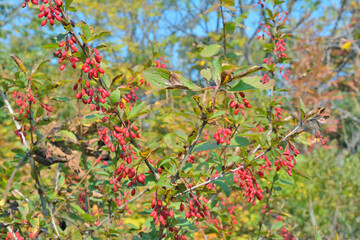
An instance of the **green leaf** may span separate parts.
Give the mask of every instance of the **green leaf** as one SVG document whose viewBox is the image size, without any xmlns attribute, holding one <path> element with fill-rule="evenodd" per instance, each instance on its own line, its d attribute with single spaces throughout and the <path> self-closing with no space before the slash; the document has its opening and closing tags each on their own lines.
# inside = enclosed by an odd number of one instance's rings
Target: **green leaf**
<svg viewBox="0 0 360 240">
<path fill-rule="evenodd" d="M 208 81 L 210 81 L 211 77 L 211 73 L 210 69 L 202 69 L 200 72 L 201 76 Z"/>
<path fill-rule="evenodd" d="M 294 173 L 308 180 L 311 180 L 307 175 L 306 173 L 300 170 L 294 168 L 292 169 L 293 173 Z"/>
<path fill-rule="evenodd" d="M 101 78 L 103 82 L 107 89 L 111 88 L 110 87 L 111 81 L 110 80 L 110 76 L 108 74 L 104 74 Z"/>
<path fill-rule="evenodd" d="M 172 187 L 171 182 L 170 177 L 169 179 L 166 175 L 162 175 L 156 184 L 157 186 L 162 187 L 172 188 L 173 186 Z"/>
<path fill-rule="evenodd" d="M 79 206 L 75 204 L 71 204 L 73 205 L 70 205 L 72 209 L 80 215 L 81 215 L 85 214 L 84 210 Z"/>
<path fill-rule="evenodd" d="M 221 4 L 217 3 L 213 5 L 203 13 L 206 14 L 207 14 L 213 11 L 214 11 L 219 8 L 220 5 Z"/>
<path fill-rule="evenodd" d="M 0 107 L 1 109 L 4 105 L 4 100 L 1 96 L 0 101 Z"/>
<path fill-rule="evenodd" d="M 52 49 L 59 48 L 59 44 L 57 43 L 51 43 L 43 45 L 42 44 L 42 48 L 45 49 Z"/>
<path fill-rule="evenodd" d="M 210 119 L 214 119 L 220 117 L 221 117 L 226 114 L 226 111 L 218 111 L 212 114 Z"/>
<path fill-rule="evenodd" d="M 211 57 L 215 55 L 219 52 L 222 47 L 223 46 L 221 46 L 217 44 L 213 44 L 211 45 L 210 45 L 204 48 L 200 53 L 201 56 L 204 57 Z"/>
<path fill-rule="evenodd" d="M 197 90 L 201 89 L 200 87 L 196 85 L 191 81 L 179 75 L 178 74 L 179 78 L 179 79 L 183 85 L 183 86 L 187 87 L 190 90 Z"/>
<path fill-rule="evenodd" d="M 33 66 L 30 77 L 31 77 L 38 71 L 41 66 L 50 61 L 51 60 L 41 60 L 39 61 Z"/>
<path fill-rule="evenodd" d="M 229 197 L 231 192 L 231 191 L 228 185 L 223 181 L 219 180 L 215 180 L 213 183 L 220 187 L 223 190 L 227 197 Z"/>
<path fill-rule="evenodd" d="M 273 15 L 270 9 L 265 9 L 266 15 L 270 18 L 272 19 L 273 17 Z"/>
<path fill-rule="evenodd" d="M 186 134 L 186 133 L 181 130 L 174 130 L 174 134 L 182 141 L 186 143 L 187 142 L 187 138 L 188 138 Z"/>
<path fill-rule="evenodd" d="M 277 231 L 282 228 L 285 224 L 286 223 L 282 222 L 278 221 L 279 222 L 274 223 L 271 228 L 271 230 L 272 232 Z"/>
<path fill-rule="evenodd" d="M 103 31 L 99 33 L 94 35 L 91 39 L 91 41 L 102 38 L 104 36 L 109 35 L 112 33 L 109 31 Z M 99 49 L 98 46 L 97 49 Z"/>
<path fill-rule="evenodd" d="M 133 107 L 128 116 L 128 120 L 130 120 L 141 115 L 145 114 L 149 112 L 149 109 L 147 108 L 145 108 L 146 102 L 140 102 L 136 103 L 134 107 Z"/>
<path fill-rule="evenodd" d="M 274 80 L 270 80 L 270 81 L 264 84 L 260 82 L 260 76 L 256 76 L 252 77 L 249 77 L 243 78 L 234 86 L 230 89 L 227 91 L 237 92 L 256 91 L 268 89 L 271 89 L 275 83 L 275 81 Z"/>
<path fill-rule="evenodd" d="M 197 144 L 194 149 L 193 152 L 206 151 L 215 149 L 219 147 L 221 147 L 221 145 L 217 145 L 216 143 L 205 142 L 203 143 Z"/>
<path fill-rule="evenodd" d="M 225 29 L 227 33 L 231 34 L 235 31 L 236 25 L 234 22 L 227 22 L 225 25 Z"/>
<path fill-rule="evenodd" d="M 69 98 L 64 96 L 57 96 L 53 97 L 50 99 L 62 102 L 68 102 L 73 100 Z"/>
<path fill-rule="evenodd" d="M 274 3 L 275 5 L 279 5 L 285 2 L 286 1 L 279 0 L 275 0 Z"/>
<path fill-rule="evenodd" d="M 220 80 L 220 75 L 222 67 L 221 66 L 221 60 L 218 58 L 214 58 L 212 62 L 211 69 L 213 81 L 214 80 L 217 84 Z"/>
<path fill-rule="evenodd" d="M 69 138 L 75 141 L 77 140 L 77 139 L 74 133 L 71 132 L 67 130 L 61 130 L 60 133 L 64 136 Z"/>
<path fill-rule="evenodd" d="M 182 219 L 178 218 L 176 220 L 180 221 L 175 225 L 183 227 L 190 226 L 194 225 L 194 223 L 186 219 Z"/>
<path fill-rule="evenodd" d="M 167 87 L 166 82 L 170 77 L 170 72 L 167 70 L 159 68 L 148 68 L 143 71 L 143 76 L 145 80 L 153 86 L 163 88 Z"/>
<path fill-rule="evenodd" d="M 249 140 L 246 138 L 240 136 L 236 136 L 232 138 L 230 142 L 232 146 L 242 147 L 247 146 L 250 144 Z"/>
<path fill-rule="evenodd" d="M 231 11 L 236 12 L 237 10 L 237 9 L 231 6 L 227 5 L 223 5 L 224 8 L 226 8 Z"/>
<path fill-rule="evenodd" d="M 91 30 L 89 26 L 87 24 L 83 24 L 82 29 L 83 35 L 85 38 L 86 42 L 90 40 L 92 36 Z"/>
<path fill-rule="evenodd" d="M 305 114 L 307 111 L 307 109 L 301 97 L 300 96 L 299 101 L 300 108 Z"/>
<path fill-rule="evenodd" d="M 42 107 L 40 107 L 38 108 L 37 109 L 35 113 L 35 118 L 40 117 L 42 114 L 43 116 L 44 110 Z"/>
<path fill-rule="evenodd" d="M 73 229 L 72 227 L 71 234 L 71 239 L 74 240 L 82 239 L 81 233 L 80 233 L 78 229 L 74 227 Z"/>
<path fill-rule="evenodd" d="M 119 102 L 120 98 L 120 90 L 117 89 L 111 93 L 110 96 L 110 100 L 111 104 L 115 104 L 115 103 Z"/>
<path fill-rule="evenodd" d="M 68 9 L 73 1 L 74 0 L 66 0 L 65 5 L 65 9 Z"/>
</svg>

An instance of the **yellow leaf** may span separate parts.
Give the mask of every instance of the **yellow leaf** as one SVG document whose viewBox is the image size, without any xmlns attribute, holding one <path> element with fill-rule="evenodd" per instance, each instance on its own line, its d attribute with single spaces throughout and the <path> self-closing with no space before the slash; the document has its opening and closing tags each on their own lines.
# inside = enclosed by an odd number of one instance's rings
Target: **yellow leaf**
<svg viewBox="0 0 360 240">
<path fill-rule="evenodd" d="M 343 49 L 347 51 L 349 51 L 351 47 L 352 43 L 353 42 L 349 41 L 345 43 L 340 47 Z"/>
<path fill-rule="evenodd" d="M 142 147 L 140 154 L 141 157 L 146 158 L 149 156 L 150 152 L 150 148 L 147 146 L 143 148 Z"/>
<path fill-rule="evenodd" d="M 26 69 L 21 59 L 17 56 L 13 54 L 10 54 L 10 55 L 21 70 L 26 76 Z"/>
<path fill-rule="evenodd" d="M 172 189 L 170 188 L 169 188 L 165 191 L 164 196 L 165 199 L 164 199 L 167 204 L 169 203 L 173 195 L 172 193 Z"/>
<path fill-rule="evenodd" d="M 97 216 L 98 214 L 98 206 L 95 204 L 94 204 L 92 209 L 94 216 Z"/>
</svg>

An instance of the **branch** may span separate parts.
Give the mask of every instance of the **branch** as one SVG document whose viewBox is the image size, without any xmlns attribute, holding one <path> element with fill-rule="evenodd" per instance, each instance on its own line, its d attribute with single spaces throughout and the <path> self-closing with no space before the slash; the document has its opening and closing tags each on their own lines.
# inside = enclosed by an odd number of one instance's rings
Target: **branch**
<svg viewBox="0 0 360 240">
<path fill-rule="evenodd" d="M 204 128 L 207 123 L 206 121 L 203 121 L 202 125 L 201 125 L 197 135 L 195 139 L 192 143 L 192 144 L 189 148 L 187 153 L 183 158 L 178 169 L 174 175 L 173 180 L 172 178 L 172 183 L 174 183 L 179 177 L 179 173 L 184 166 L 190 155 L 192 151 L 196 145 L 199 138 Z"/>
<path fill-rule="evenodd" d="M 275 181 L 275 177 L 277 174 L 277 172 L 276 172 L 272 182 L 271 187 L 269 194 L 267 198 L 266 205 L 266 209 L 264 210 L 260 224 L 259 230 L 257 238 L 257 240 L 259 239 L 263 223 L 265 219 L 265 216 L 268 211 L 269 207 L 269 201 L 271 197 Z"/>
<path fill-rule="evenodd" d="M 183 192 L 179 193 L 174 196 L 175 198 L 186 193 L 191 191 L 195 189 L 208 184 L 227 175 L 232 174 L 232 173 L 237 171 L 238 170 L 243 169 L 246 167 L 248 167 L 243 164 L 242 165 L 234 169 L 227 172 L 224 172 L 216 177 L 210 179 L 198 185 L 189 188 Z M 303 125 L 298 125 L 288 134 L 279 141 L 279 143 L 285 141 L 286 141 Z M 255 157 L 254 160 L 258 159 L 259 158 L 268 152 L 271 151 L 272 147 L 270 147 L 268 148 L 260 154 Z"/>
<path fill-rule="evenodd" d="M 7 195 L 12 184 L 16 173 L 22 164 L 25 160 L 30 154 L 30 151 L 28 150 L 23 158 L 21 159 L 16 167 L 12 173 L 9 179 L 4 193 L 3 196 L 4 201 L 6 202 L 7 196 Z M 40 143 L 46 139 L 49 135 L 53 134 L 58 130 L 60 130 L 62 126 L 73 119 L 74 118 L 71 118 L 69 119 L 63 123 L 55 127 L 45 136 L 40 140 L 35 143 L 34 147 L 35 147 Z M 12 110 L 11 107 L 10 105 L 10 109 Z M 2 93 L 1 91 L 0 89 L 0 93 Z"/>
<path fill-rule="evenodd" d="M 146 189 L 138 194 L 138 195 L 134 197 L 127 202 L 125 203 L 116 210 L 116 211 L 120 211 L 126 207 L 124 206 L 126 206 L 132 202 L 139 198 L 144 194 L 149 191 L 150 191 L 150 188 L 148 188 Z M 100 226 L 108 220 L 108 218 L 106 218 L 100 222 L 98 226 Z M 112 213 L 110 217 L 111 218 L 115 213 Z"/>
<path fill-rule="evenodd" d="M 18 239 L 15 234 L 12 230 L 10 226 L 7 226 L 7 230 L 12 234 L 15 240 L 17 240 Z"/>
<path fill-rule="evenodd" d="M 48 215 L 47 214 L 45 196 L 44 198 L 43 191 L 39 188 L 42 187 L 38 178 L 38 171 L 33 159 L 30 156 L 30 160 L 31 170 L 33 172 L 35 172 L 34 176 L 36 184 L 36 188 L 38 193 L 39 194 L 43 209 L 42 208 L 44 216 Z M 31 154 L 31 150 L 22 131 L 21 130 L 21 126 L 14 116 L 13 117 L 13 121 L 15 125 L 17 130 L 19 133 L 22 140 L 23 145 L 28 149 L 29 154 Z M 14 112 L 4 93 L 0 90 L 0 94 L 10 114 L 13 116 Z M 9 190 L 8 186 L 3 196 L 7 197 L 7 194 Z M 32 119 L 30 119 L 31 125 L 32 123 Z M 26 154 L 25 156 L 23 159 L 26 159 Z M 30 128 L 30 131 L 32 131 L 32 128 Z"/>
<path fill-rule="evenodd" d="M 80 185 L 89 174 L 96 165 L 97 163 L 98 162 L 94 161 L 91 167 L 86 173 L 77 185 L 72 191 L 65 199 L 62 203 L 51 216 L 52 219 L 57 213 L 69 199 L 72 195 L 79 187 Z"/>
<path fill-rule="evenodd" d="M 225 63 L 227 58 L 226 57 L 227 52 L 226 47 L 226 38 L 225 23 L 224 17 L 223 13 L 222 2 L 223 1 L 219 0 L 220 6 L 220 12 L 222 20 L 223 26 L 223 37 L 224 53 L 224 59 Z"/>
</svg>

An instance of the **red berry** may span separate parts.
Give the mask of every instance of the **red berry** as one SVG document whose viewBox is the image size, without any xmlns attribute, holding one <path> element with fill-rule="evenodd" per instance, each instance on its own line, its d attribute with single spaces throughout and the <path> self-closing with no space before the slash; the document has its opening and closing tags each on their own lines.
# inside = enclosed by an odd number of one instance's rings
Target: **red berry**
<svg viewBox="0 0 360 240">
<path fill-rule="evenodd" d="M 44 19 L 41 24 L 41 26 L 42 26 L 46 25 L 47 21 L 47 19 Z"/>
</svg>

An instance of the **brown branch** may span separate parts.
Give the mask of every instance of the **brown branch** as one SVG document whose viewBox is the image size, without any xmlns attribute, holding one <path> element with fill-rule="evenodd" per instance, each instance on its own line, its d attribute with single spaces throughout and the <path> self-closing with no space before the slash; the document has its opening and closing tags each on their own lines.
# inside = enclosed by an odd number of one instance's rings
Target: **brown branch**
<svg viewBox="0 0 360 240">
<path fill-rule="evenodd" d="M 38 178 L 38 171 L 33 159 L 30 156 L 29 160 L 30 158 L 31 171 L 35 173 L 34 176 L 36 184 L 36 188 L 38 193 L 39 194 L 43 209 L 42 208 L 44 216 L 48 215 L 47 214 L 46 206 L 46 202 L 44 197 L 43 192 L 40 188 L 42 186 Z M 21 137 L 23 145 L 25 146 L 29 153 L 30 154 L 31 154 L 33 146 L 30 148 L 22 131 L 21 132 L 21 127 L 17 120 L 16 120 L 14 116 L 13 117 L 13 121 Z M 0 94 L 10 114 L 13 116 L 14 112 L 4 93 L 0 90 Z M 5 201 L 9 190 L 9 187 L 7 185 L 4 195 L 4 196 Z M 32 125 L 32 117 L 30 114 L 30 121 L 31 127 Z M 32 127 L 30 129 L 32 136 Z M 32 144 L 33 143 L 33 139 L 31 136 L 32 140 Z M 13 182 L 10 182 L 10 186 L 11 184 Z M 22 158 L 25 159 L 26 157 Z M 9 186 L 9 181 L 8 184 Z"/>
<path fill-rule="evenodd" d="M 14 180 L 15 175 L 18 170 L 25 160 L 30 154 L 30 151 L 27 151 L 23 158 L 21 159 L 16 167 L 13 171 L 9 179 L 4 193 L 3 196 L 4 201 L 6 202 L 7 196 L 11 186 Z M 49 136 L 57 131 L 61 129 L 62 126 L 73 119 L 74 118 L 71 118 L 69 119 L 63 123 L 55 127 L 45 136 L 40 140 L 35 143 L 34 147 L 35 147 L 43 141 Z M 2 93 L 0 89 L 0 94 Z M 11 106 L 10 107 L 11 109 Z"/>
</svg>

